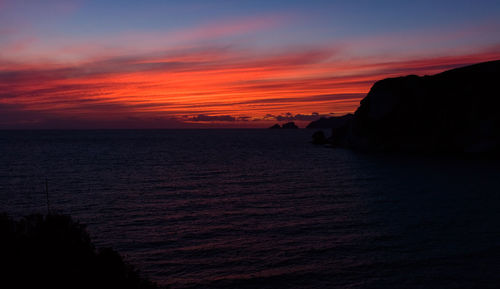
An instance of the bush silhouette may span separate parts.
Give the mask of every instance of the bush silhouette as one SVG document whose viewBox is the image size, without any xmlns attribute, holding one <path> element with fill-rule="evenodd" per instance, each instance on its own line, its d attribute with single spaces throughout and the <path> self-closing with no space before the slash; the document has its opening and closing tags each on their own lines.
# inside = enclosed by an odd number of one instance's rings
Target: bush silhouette
<svg viewBox="0 0 500 289">
<path fill-rule="evenodd" d="M 138 271 L 129 264 L 115 251 L 109 248 L 96 250 L 83 224 L 73 221 L 70 216 L 57 214 L 41 215 L 31 215 L 16 221 L 4 214 L 0 214 L 0 251 L 3 288 L 8 284 L 8 288 L 159 288 L 156 284 L 140 276 Z"/>
</svg>

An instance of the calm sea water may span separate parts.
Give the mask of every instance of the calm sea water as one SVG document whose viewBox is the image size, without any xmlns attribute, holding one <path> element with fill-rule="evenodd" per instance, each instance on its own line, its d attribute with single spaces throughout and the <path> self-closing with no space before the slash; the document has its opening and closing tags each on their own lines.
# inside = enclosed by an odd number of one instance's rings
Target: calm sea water
<svg viewBox="0 0 500 289">
<path fill-rule="evenodd" d="M 46 211 L 45 182 L 47 178 L 52 209 L 70 214 L 85 223 L 98 246 L 113 246 L 152 279 L 173 288 L 500 288 L 500 162 L 493 160 L 470 160 L 442 157 L 368 155 L 314 146 L 308 143 L 312 131 L 228 130 L 180 130 L 132 131 L 0 131 L 0 210 L 15 216 Z"/>
</svg>

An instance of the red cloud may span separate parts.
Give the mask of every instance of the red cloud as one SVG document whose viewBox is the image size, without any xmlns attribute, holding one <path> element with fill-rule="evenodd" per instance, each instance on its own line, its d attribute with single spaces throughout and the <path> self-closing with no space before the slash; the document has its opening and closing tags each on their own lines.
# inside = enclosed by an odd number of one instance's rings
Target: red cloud
<svg viewBox="0 0 500 289">
<path fill-rule="evenodd" d="M 156 126 L 151 119 L 161 119 L 165 127 L 184 126 L 183 122 L 221 122 L 231 126 L 241 124 L 267 127 L 267 123 L 246 121 L 252 119 L 264 119 L 265 114 L 284 115 L 289 112 L 303 121 L 312 117 L 309 112 L 315 111 L 322 115 L 332 113 L 342 114 L 354 111 L 362 98 L 374 82 L 382 78 L 408 74 L 429 74 L 472 63 L 500 58 L 500 51 L 494 47 L 474 54 L 387 61 L 370 58 L 353 61 L 342 60 L 340 51 L 326 47 L 284 51 L 280 54 L 257 54 L 244 50 L 211 47 L 179 51 L 121 57 L 114 57 L 72 65 L 51 64 L 37 65 L 19 65 L 8 61 L 0 62 L 0 104 L 4 113 L 0 121 L 0 126 L 5 128 L 36 123 L 38 127 L 55 125 L 54 120 L 64 120 L 69 127 L 73 122 L 76 127 L 99 127 L 99 123 L 114 127 L 141 126 Z M 196 116 L 186 120 L 185 115 Z"/>
</svg>

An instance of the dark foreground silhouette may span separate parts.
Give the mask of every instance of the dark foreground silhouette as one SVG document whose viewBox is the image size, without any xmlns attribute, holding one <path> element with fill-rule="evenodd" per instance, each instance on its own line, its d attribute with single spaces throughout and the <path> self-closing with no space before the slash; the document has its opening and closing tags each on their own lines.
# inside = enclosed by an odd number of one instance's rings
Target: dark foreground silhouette
<svg viewBox="0 0 500 289">
<path fill-rule="evenodd" d="M 498 153 L 500 149 L 500 95 L 498 85 L 500 78 L 500 61 L 491 61 L 451 70 L 436 75 L 419 77 L 414 75 L 385 79 L 375 83 L 368 94 L 361 102 L 353 117 L 349 116 L 311 123 L 309 127 L 327 126 L 332 129 L 332 135 L 327 142 L 336 146 L 368 151 L 445 152 L 455 152 Z M 316 135 L 316 143 L 321 143 L 321 138 Z"/>
<path fill-rule="evenodd" d="M 27 216 L 18 221 L 13 220 L 4 214 L 0 214 L 1 255 L 3 288 L 145 288 L 159 288 L 156 284 L 140 276 L 137 270 L 123 260 L 117 252 L 109 248 L 96 250 L 89 237 L 84 225 L 72 220 L 70 216 L 50 214 L 46 216 L 38 215 Z"/>
</svg>

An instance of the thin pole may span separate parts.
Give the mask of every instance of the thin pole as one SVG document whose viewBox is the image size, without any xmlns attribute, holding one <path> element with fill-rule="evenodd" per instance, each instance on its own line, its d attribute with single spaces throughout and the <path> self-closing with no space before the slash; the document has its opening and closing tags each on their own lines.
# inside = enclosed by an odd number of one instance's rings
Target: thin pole
<svg viewBox="0 0 500 289">
<path fill-rule="evenodd" d="M 50 205 L 49 198 L 48 185 L 48 181 L 46 177 L 45 179 L 45 189 L 46 193 L 47 209 L 47 215 L 51 214 L 50 213 Z"/>
</svg>

